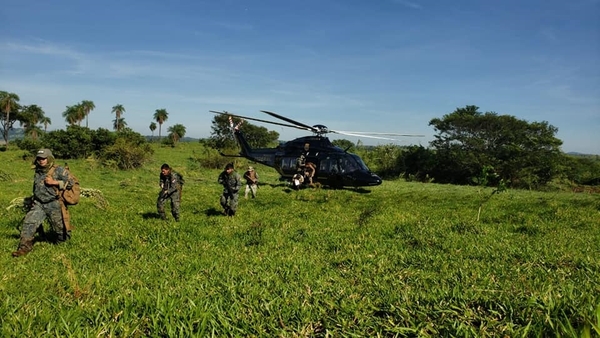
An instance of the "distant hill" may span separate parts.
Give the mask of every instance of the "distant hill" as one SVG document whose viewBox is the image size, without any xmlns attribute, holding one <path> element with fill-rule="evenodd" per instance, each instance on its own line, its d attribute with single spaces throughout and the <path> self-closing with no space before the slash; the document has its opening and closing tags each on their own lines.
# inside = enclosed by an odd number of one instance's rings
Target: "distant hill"
<svg viewBox="0 0 600 338">
<path fill-rule="evenodd" d="M 571 156 L 580 157 L 600 157 L 600 155 L 594 154 L 588 154 L 576 152 L 567 152 L 566 154 Z"/>
</svg>

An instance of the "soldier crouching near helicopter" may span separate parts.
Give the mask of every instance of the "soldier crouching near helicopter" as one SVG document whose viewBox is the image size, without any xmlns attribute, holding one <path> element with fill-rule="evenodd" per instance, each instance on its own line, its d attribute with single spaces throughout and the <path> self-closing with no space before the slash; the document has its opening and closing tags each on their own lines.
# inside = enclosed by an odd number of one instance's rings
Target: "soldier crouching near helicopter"
<svg viewBox="0 0 600 338">
<path fill-rule="evenodd" d="M 70 227 L 68 213 L 66 209 L 62 210 L 61 202 L 57 192 L 73 188 L 74 183 L 66 168 L 54 165 L 54 157 L 49 149 L 42 149 L 37 152 L 36 159 L 34 160 L 35 170 L 33 188 L 33 201 L 30 209 L 25 216 L 20 236 L 20 242 L 16 251 L 12 253 L 13 258 L 25 255 L 32 251 L 35 233 L 47 217 L 56 235 L 54 242 L 59 243 L 67 241 L 70 237 Z M 53 174 L 49 172 L 54 166 Z"/>
<path fill-rule="evenodd" d="M 315 174 L 316 170 L 316 168 L 315 164 L 311 162 L 307 162 L 305 166 L 304 173 L 304 180 L 309 186 L 313 186 L 313 178 Z"/>
<path fill-rule="evenodd" d="M 180 208 L 182 189 L 184 182 L 183 177 L 178 173 L 172 170 L 169 165 L 165 163 L 161 167 L 160 179 L 159 184 L 161 188 L 157 201 L 157 210 L 161 219 L 166 220 L 165 205 L 166 200 L 170 200 L 171 208 L 171 212 L 176 222 L 178 222 L 180 218 Z"/>
<path fill-rule="evenodd" d="M 218 178 L 218 182 L 224 187 L 223 192 L 220 198 L 220 203 L 224 210 L 223 214 L 227 216 L 234 216 L 236 212 L 237 208 L 239 193 L 241 186 L 241 179 L 239 174 L 234 171 L 234 167 L 233 163 L 228 163 L 225 167 L 224 171 L 220 174 Z"/>
<path fill-rule="evenodd" d="M 292 180 L 292 186 L 294 190 L 299 190 L 302 185 L 303 185 L 304 181 L 304 175 L 301 174 L 301 173 L 297 173 L 293 175 Z"/>
</svg>

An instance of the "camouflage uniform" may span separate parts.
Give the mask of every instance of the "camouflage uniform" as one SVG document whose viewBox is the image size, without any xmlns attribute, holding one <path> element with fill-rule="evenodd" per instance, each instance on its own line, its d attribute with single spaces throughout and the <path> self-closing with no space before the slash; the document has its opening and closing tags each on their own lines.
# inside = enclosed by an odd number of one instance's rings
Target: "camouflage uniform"
<svg viewBox="0 0 600 338">
<path fill-rule="evenodd" d="M 166 219 L 165 206 L 165 201 L 170 200 L 171 208 L 171 213 L 175 220 L 179 222 L 180 216 L 180 208 L 182 188 L 184 181 L 183 177 L 178 173 L 170 169 L 170 173 L 166 175 L 160 174 L 159 180 L 159 184 L 161 188 L 157 201 L 157 210 L 161 219 Z"/>
<path fill-rule="evenodd" d="M 48 163 L 43 167 L 38 164 L 36 158 L 35 165 L 35 170 L 33 188 L 33 202 L 30 209 L 25 216 L 20 236 L 20 242 L 17 251 L 13 252 L 13 256 L 17 257 L 26 254 L 32 250 L 35 233 L 46 218 L 48 219 L 51 226 L 56 235 L 55 242 L 58 243 L 66 241 L 70 238 L 70 232 L 66 226 L 61 205 L 56 189 L 63 190 L 69 189 L 75 184 L 64 167 L 57 166 L 51 177 L 58 182 L 58 187 L 48 185 L 45 182 L 48 173 L 53 166 L 54 159 L 49 149 L 43 149 L 38 152 L 38 158 L 48 158 Z M 69 217 L 65 207 L 65 216 Z"/>
<path fill-rule="evenodd" d="M 237 208 L 238 201 L 239 191 L 241 187 L 241 180 L 240 176 L 237 172 L 233 171 L 233 166 L 231 165 L 232 171 L 229 173 L 227 169 L 230 165 L 228 165 L 224 171 L 220 174 L 218 178 L 218 182 L 224 187 L 223 192 L 220 198 L 220 203 L 224 210 L 224 214 L 230 216 L 234 216 L 236 212 Z"/>
</svg>

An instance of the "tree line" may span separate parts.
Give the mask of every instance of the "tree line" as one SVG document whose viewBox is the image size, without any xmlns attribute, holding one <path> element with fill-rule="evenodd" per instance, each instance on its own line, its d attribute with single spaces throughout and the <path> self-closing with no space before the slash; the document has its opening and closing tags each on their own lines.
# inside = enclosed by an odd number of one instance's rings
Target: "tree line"
<svg viewBox="0 0 600 338">
<path fill-rule="evenodd" d="M 17 122 L 24 129 L 25 135 L 35 140 L 39 138 L 42 133 L 47 132 L 48 126 L 52 124 L 51 118 L 47 117 L 43 108 L 35 104 L 27 105 L 20 105 L 20 95 L 5 91 L 0 91 L 0 111 L 2 114 L 0 121 L 0 126 L 3 139 L 7 147 L 9 142 L 9 133 Z M 88 115 L 96 108 L 94 102 L 90 100 L 84 100 L 80 102 L 66 107 L 66 109 L 61 114 L 68 126 L 76 125 L 81 127 L 81 123 L 85 120 L 85 127 L 88 128 Z M 149 126 L 153 138 L 158 122 L 158 138 L 161 140 L 162 125 L 168 120 L 169 114 L 165 108 L 155 110 L 152 121 Z M 127 122 L 123 116 L 126 111 L 125 107 L 121 104 L 117 104 L 112 107 L 111 113 L 115 114 L 115 118 L 112 122 L 114 131 L 120 132 L 127 128 Z M 167 128 L 168 136 L 167 143 L 176 144 L 179 140 L 185 136 L 186 128 L 183 124 L 176 124 Z"/>
<path fill-rule="evenodd" d="M 333 141 L 334 145 L 359 155 L 372 170 L 386 178 L 402 178 L 409 180 L 450 184 L 493 186 L 503 186 L 515 188 L 542 189 L 554 186 L 600 185 L 600 156 L 574 156 L 563 153 L 561 149 L 562 141 L 555 136 L 559 129 L 546 122 L 529 122 L 510 115 L 501 115 L 494 112 L 480 112 L 477 106 L 467 105 L 439 118 L 431 119 L 429 123 L 436 132 L 428 147 L 420 146 L 400 146 L 392 144 L 369 147 L 343 139 Z M 0 91 L 1 130 L 4 141 L 8 147 L 8 133 L 18 121 L 23 128 L 28 141 L 22 141 L 23 147 L 32 149 L 41 144 L 55 147 L 66 158 L 102 152 L 85 144 L 92 142 L 109 147 L 119 141 L 118 133 L 125 135 L 121 139 L 138 147 L 139 138 L 129 129 L 123 116 L 127 109 L 121 104 L 113 106 L 111 112 L 116 115 L 112 126 L 117 135 L 109 136 L 110 131 L 100 128 L 94 132 L 88 128 L 88 116 L 95 108 L 94 101 L 86 100 L 66 108 L 62 115 L 69 126 L 66 131 L 46 132 L 52 122 L 38 105 L 21 105 L 18 94 Z M 228 116 L 216 115 L 212 122 L 210 138 L 199 140 L 211 149 L 237 151 L 237 145 L 232 135 Z M 239 126 L 252 147 L 276 147 L 279 143 L 279 134 L 264 127 L 256 126 L 246 121 Z M 170 118 L 166 109 L 156 109 L 149 127 L 153 137 L 158 124 L 158 136 L 160 141 L 162 125 Z M 186 126 L 179 124 L 168 127 L 169 137 L 162 141 L 173 146 L 186 134 Z M 70 148 L 61 150 L 60 145 L 67 137 Z M 234 118 L 234 124 L 240 123 L 240 119 Z M 80 126 L 85 119 L 85 127 Z"/>
<path fill-rule="evenodd" d="M 480 112 L 478 106 L 468 105 L 440 118 L 431 119 L 429 123 L 435 130 L 434 140 L 429 143 L 429 147 L 418 146 L 398 147 L 381 146 L 363 155 L 370 163 L 375 164 L 381 174 L 387 176 L 399 176 L 408 180 L 465 185 L 497 186 L 531 189 L 568 188 L 577 185 L 600 185 L 600 155 L 585 157 L 566 154 L 561 150 L 562 141 L 556 137 L 558 129 L 547 122 L 528 122 L 509 115 L 501 115 L 494 112 Z"/>
</svg>

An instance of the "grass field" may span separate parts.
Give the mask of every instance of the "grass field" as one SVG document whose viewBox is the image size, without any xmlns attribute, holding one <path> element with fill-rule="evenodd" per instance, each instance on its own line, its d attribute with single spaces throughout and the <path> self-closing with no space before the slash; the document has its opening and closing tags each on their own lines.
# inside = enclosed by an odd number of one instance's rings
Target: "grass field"
<svg viewBox="0 0 600 338">
<path fill-rule="evenodd" d="M 33 172 L 19 149 L 0 153 L 0 182 L 2 186 L 0 217 L 0 336 L 5 337 L 175 337 L 205 336 L 366 337 L 378 336 L 423 337 L 600 337 L 600 194 L 548 193 L 510 190 L 491 196 L 493 189 L 390 181 L 369 190 L 288 189 L 273 170 L 254 164 L 262 178 L 257 200 L 241 198 L 237 215 L 232 218 L 221 216 L 218 199 L 222 190 L 216 181 L 220 170 L 205 170 L 192 160 L 204 154 L 200 144 L 182 143 L 173 149 L 157 146 L 153 162 L 141 169 L 127 172 L 104 169 L 93 160 L 69 161 L 72 172 L 80 178 L 83 189 L 98 189 L 108 204 L 89 196 L 70 209 L 75 228 L 71 241 L 61 245 L 38 242 L 29 255 L 15 259 L 9 254 L 17 247 L 23 211 L 9 207 L 14 198 L 30 196 Z M 185 176 L 181 223 L 156 218 L 159 166 L 166 161 Z M 247 162 L 239 161 L 241 174 Z"/>
</svg>

